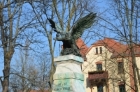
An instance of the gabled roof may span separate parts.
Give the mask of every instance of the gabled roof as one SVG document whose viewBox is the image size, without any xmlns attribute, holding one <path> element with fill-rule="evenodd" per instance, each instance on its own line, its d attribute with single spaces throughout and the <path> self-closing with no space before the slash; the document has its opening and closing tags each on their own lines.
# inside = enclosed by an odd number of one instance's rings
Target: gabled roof
<svg viewBox="0 0 140 92">
<path fill-rule="evenodd" d="M 99 45 L 107 47 L 109 50 L 109 51 L 114 52 L 115 51 L 120 53 L 121 52 L 125 51 L 126 49 L 126 45 L 124 45 L 110 38 L 105 38 L 105 39 L 97 41 L 97 42 L 92 45 L 94 46 L 98 46 Z"/>
<path fill-rule="evenodd" d="M 88 51 L 90 51 L 92 47 L 101 46 L 105 46 L 110 52 L 114 53 L 115 52 L 120 52 L 118 53 L 123 52 L 126 50 L 126 46 L 118 42 L 117 42 L 114 40 L 110 38 L 105 38 L 102 40 L 98 40 L 97 42 L 93 43 L 91 47 L 90 47 Z"/>
<path fill-rule="evenodd" d="M 112 54 L 111 58 L 120 57 L 127 57 L 131 56 L 131 51 L 129 46 L 126 46 L 126 50 L 122 53 L 113 53 L 113 56 Z M 134 52 L 135 57 L 140 57 L 140 46 L 134 45 L 133 44 Z"/>
<path fill-rule="evenodd" d="M 104 38 L 103 40 L 99 40 L 96 42 L 92 44 L 92 46 L 88 49 L 87 53 L 93 48 L 91 47 L 101 46 L 103 46 L 107 48 L 112 54 L 111 58 L 113 58 L 123 56 L 130 56 L 130 50 L 128 46 L 120 43 L 120 42 L 115 41 L 114 39 L 108 38 Z M 136 55 L 140 55 L 140 46 L 134 46 L 135 55 L 138 54 Z"/>
</svg>

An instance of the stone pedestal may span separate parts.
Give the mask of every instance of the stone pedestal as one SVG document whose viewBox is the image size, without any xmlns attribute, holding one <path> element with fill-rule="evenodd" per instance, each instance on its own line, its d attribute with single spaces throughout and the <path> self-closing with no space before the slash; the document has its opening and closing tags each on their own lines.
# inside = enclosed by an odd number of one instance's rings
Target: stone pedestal
<svg viewBox="0 0 140 92">
<path fill-rule="evenodd" d="M 83 61 L 84 60 L 80 57 L 73 55 L 66 55 L 64 56 L 60 56 L 56 58 L 54 58 L 54 59 L 56 66 L 56 71 L 53 77 L 54 80 L 53 85 L 53 91 L 51 92 L 85 92 L 84 83 L 84 76 L 81 70 L 81 65 Z"/>
</svg>

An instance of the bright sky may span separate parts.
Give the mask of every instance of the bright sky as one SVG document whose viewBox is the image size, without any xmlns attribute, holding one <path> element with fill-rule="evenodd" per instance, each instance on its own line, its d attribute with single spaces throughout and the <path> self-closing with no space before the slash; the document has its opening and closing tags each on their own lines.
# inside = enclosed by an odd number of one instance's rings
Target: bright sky
<svg viewBox="0 0 140 92">
<path fill-rule="evenodd" d="M 106 9 L 106 5 L 105 0 L 96 0 L 98 1 L 97 4 L 98 8 L 97 6 L 97 10 L 94 10 L 99 12 L 102 13 L 100 12 L 104 13 Z M 3 63 L 4 65 L 3 60 L 3 59 L 4 58 L 0 57 L 0 76 L 4 75 L 3 74 L 2 72 L 3 68 Z M 0 48 L 0 54 L 2 57 L 2 50 Z M 57 51 L 58 54 L 59 52 L 59 50 L 55 50 Z M 58 47 L 59 49 L 59 46 Z M 57 56 L 57 55 L 56 54 L 56 56 Z M 14 57 L 15 57 L 15 56 L 14 55 Z M 13 59 L 14 59 L 14 58 L 13 57 Z"/>
</svg>

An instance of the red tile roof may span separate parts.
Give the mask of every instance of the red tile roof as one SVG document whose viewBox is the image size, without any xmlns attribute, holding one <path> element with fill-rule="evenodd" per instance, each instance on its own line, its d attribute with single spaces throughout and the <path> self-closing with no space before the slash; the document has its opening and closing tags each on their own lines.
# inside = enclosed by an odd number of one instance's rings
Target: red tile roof
<svg viewBox="0 0 140 92">
<path fill-rule="evenodd" d="M 100 44 L 101 45 L 106 47 L 112 52 L 116 51 L 117 52 L 122 52 L 126 50 L 126 46 L 110 38 L 105 38 L 105 39 L 97 41 L 97 42 L 92 45 L 96 45 L 96 46 Z"/>
<path fill-rule="evenodd" d="M 136 57 L 138 56 L 139 58 L 140 54 L 140 46 L 138 45 L 133 45 L 134 49 L 134 53 Z M 125 53 L 124 52 L 124 56 L 131 56 L 130 46 L 129 48 L 127 45 L 127 49 Z"/>
<path fill-rule="evenodd" d="M 81 38 L 80 38 L 76 40 L 76 43 L 77 45 L 80 50 L 81 55 L 84 56 L 85 56 L 86 52 L 87 52 L 88 48 L 84 42 Z"/>
<path fill-rule="evenodd" d="M 104 38 L 103 40 L 99 40 L 93 44 L 92 45 L 87 52 L 90 51 L 91 48 L 97 46 L 105 46 L 112 54 L 111 58 L 113 58 L 121 56 L 130 56 L 130 50 L 128 46 L 120 43 L 120 42 L 115 41 L 114 39 L 108 38 Z M 140 46 L 135 46 L 135 55 L 140 55 Z"/>
</svg>

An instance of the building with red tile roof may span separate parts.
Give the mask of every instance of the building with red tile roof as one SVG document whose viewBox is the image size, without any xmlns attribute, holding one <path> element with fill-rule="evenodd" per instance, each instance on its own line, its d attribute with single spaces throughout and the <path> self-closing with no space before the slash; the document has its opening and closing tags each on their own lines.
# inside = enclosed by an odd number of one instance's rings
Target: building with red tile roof
<svg viewBox="0 0 140 92">
<path fill-rule="evenodd" d="M 85 78 L 85 82 L 84 82 L 86 90 L 86 92 L 126 92 L 124 91 L 131 92 L 135 92 L 134 89 L 134 83 L 132 66 L 131 59 L 131 55 L 129 46 L 126 45 L 116 41 L 113 39 L 109 38 L 105 38 L 102 40 L 98 40 L 98 41 L 94 43 L 88 48 L 84 42 L 80 37 L 76 42 L 76 43 L 80 50 L 80 52 L 83 57 L 85 61 L 82 66 L 82 70 L 84 74 Z M 134 47 L 134 52 L 136 59 L 137 62 L 136 63 L 140 70 L 140 63 L 137 61 L 140 61 L 140 46 L 138 45 L 133 45 Z M 32 90 L 29 92 L 48 92 L 47 90 L 43 91 L 39 90 Z"/>
<path fill-rule="evenodd" d="M 82 67 L 83 72 L 85 76 L 85 82 L 86 92 L 127 92 L 135 92 L 134 83 L 132 63 L 131 52 L 130 48 L 128 45 L 120 43 L 113 39 L 109 38 L 104 38 L 103 40 L 99 40 L 91 45 L 86 51 L 85 55 L 87 59 L 83 64 Z M 136 60 L 136 64 L 140 70 L 140 62 L 139 64 L 140 58 L 140 45 L 133 45 L 134 49 L 135 58 Z"/>
</svg>

